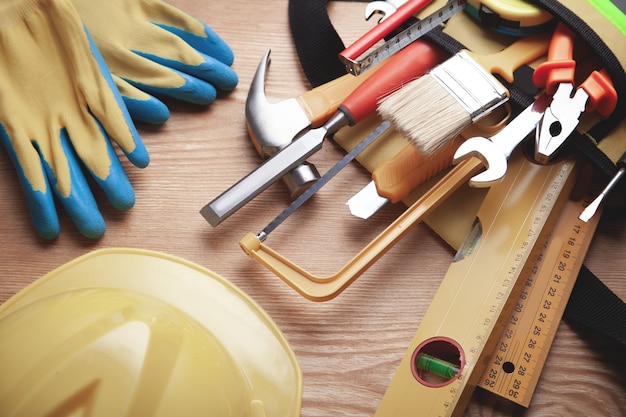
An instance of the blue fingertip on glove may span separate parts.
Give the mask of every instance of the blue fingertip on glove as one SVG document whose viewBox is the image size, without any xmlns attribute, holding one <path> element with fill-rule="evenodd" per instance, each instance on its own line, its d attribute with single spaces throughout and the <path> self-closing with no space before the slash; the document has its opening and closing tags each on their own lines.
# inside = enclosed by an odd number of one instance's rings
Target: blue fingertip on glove
<svg viewBox="0 0 626 417">
<path fill-rule="evenodd" d="M 99 209 L 75 152 L 70 142 L 66 129 L 64 127 L 60 132 L 59 137 L 64 154 L 67 160 L 70 176 L 70 192 L 68 196 L 62 196 L 57 189 L 57 179 L 53 171 L 47 162 L 42 156 L 42 163 L 49 183 L 56 197 L 66 211 L 80 233 L 89 238 L 95 239 L 99 238 L 105 233 L 106 227 L 105 222 Z"/>
<path fill-rule="evenodd" d="M 231 66 L 234 61 L 234 53 L 227 43 L 206 24 L 203 22 L 199 22 L 204 26 L 205 36 L 199 36 L 181 29 L 158 23 L 153 23 L 156 25 L 176 35 L 182 39 L 195 49 L 200 52 L 213 57 L 227 66 Z"/>
<path fill-rule="evenodd" d="M 208 105 L 215 101 L 217 96 L 217 92 L 214 86 L 207 82 L 180 71 L 169 69 L 185 80 L 182 86 L 173 88 L 157 87 L 140 83 L 126 78 L 127 82 L 139 89 L 153 95 L 168 97 L 199 105 Z"/>
<path fill-rule="evenodd" d="M 151 96 L 144 100 L 123 96 L 122 99 L 129 113 L 134 120 L 149 124 L 158 125 L 165 123 L 170 118 L 170 113 L 168 107 L 161 101 Z"/>
</svg>

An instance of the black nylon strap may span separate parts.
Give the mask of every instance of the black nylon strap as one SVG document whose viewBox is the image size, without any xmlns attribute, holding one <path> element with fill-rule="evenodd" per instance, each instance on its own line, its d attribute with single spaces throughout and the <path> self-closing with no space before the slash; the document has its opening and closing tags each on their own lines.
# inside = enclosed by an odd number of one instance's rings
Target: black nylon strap
<svg viewBox="0 0 626 417">
<path fill-rule="evenodd" d="M 307 78 L 311 85 L 315 87 L 346 74 L 345 66 L 339 60 L 337 56 L 345 47 L 330 20 L 327 11 L 327 0 L 289 0 L 288 12 L 291 31 L 302 67 Z"/>
<path fill-rule="evenodd" d="M 626 345 L 626 304 L 597 278 L 592 272 L 583 265 L 566 308 L 563 318 L 567 321 L 583 325 L 600 332 Z"/>
<path fill-rule="evenodd" d="M 346 73 L 344 66 L 340 64 L 337 56 L 345 47 L 328 18 L 327 7 L 328 0 L 289 0 L 289 16 L 294 40 L 304 72 L 313 86 L 320 85 Z M 564 319 L 596 330 L 626 345 L 626 304 L 607 287 L 590 271 L 583 264 L 564 314 Z M 617 169 L 612 162 L 591 140 L 575 132 L 579 136 L 570 141 L 577 151 L 608 177 L 613 176 Z M 462 44 L 439 29 L 434 29 L 423 37 L 452 54 L 464 48 Z M 624 118 L 624 99 L 621 99 L 618 110 L 614 115 L 589 132 L 597 140 L 602 138 Z M 533 100 L 532 96 L 514 85 L 507 85 L 511 96 L 510 101 L 521 108 L 527 107 Z M 539 1 L 542 5 L 550 4 L 549 10 L 564 9 L 567 16 L 573 14 L 555 1 L 547 0 Z M 597 36 L 591 36 L 593 42 L 601 41 Z M 626 97 L 626 91 L 617 91 L 622 97 Z M 626 80 L 620 88 L 626 90 Z"/>
</svg>

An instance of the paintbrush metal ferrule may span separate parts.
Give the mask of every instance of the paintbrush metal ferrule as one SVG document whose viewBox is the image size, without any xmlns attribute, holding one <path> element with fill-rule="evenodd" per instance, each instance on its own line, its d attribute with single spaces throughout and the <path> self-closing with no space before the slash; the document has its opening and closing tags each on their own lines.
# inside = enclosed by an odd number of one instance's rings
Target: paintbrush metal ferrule
<svg viewBox="0 0 626 417">
<path fill-rule="evenodd" d="M 443 63 L 433 69 L 429 74 L 450 94 L 454 97 L 470 116 L 473 122 L 478 120 L 508 99 L 508 90 L 491 74 L 466 53 L 461 51 Z"/>
</svg>

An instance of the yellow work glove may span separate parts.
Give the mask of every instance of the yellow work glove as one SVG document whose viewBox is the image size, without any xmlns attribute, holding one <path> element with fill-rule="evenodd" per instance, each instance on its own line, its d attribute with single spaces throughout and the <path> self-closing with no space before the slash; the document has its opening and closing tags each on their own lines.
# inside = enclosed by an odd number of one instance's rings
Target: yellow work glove
<svg viewBox="0 0 626 417">
<path fill-rule="evenodd" d="M 90 38 L 71 0 L 1 0 L 0 5 L 0 141 L 6 149 L 15 166 L 36 231 L 44 238 L 55 238 L 60 228 L 54 200 L 55 195 L 82 234 L 94 238 L 104 234 L 105 225 L 87 181 L 84 172 L 88 172 L 103 190 L 114 207 L 123 211 L 133 206 L 135 197 L 133 190 L 110 142 L 109 138 L 115 141 L 133 164 L 144 168 L 149 162 L 148 154 L 140 139 L 102 58 Z"/>
<path fill-rule="evenodd" d="M 160 0 L 72 0 L 111 71 L 133 119 L 154 124 L 164 122 L 169 116 L 168 108 L 157 97 L 167 97 L 207 106 L 216 99 L 217 90 L 228 91 L 234 89 L 238 82 L 238 77 L 230 66 L 233 62 L 233 51 L 218 35 L 205 24 L 174 7 Z"/>
</svg>

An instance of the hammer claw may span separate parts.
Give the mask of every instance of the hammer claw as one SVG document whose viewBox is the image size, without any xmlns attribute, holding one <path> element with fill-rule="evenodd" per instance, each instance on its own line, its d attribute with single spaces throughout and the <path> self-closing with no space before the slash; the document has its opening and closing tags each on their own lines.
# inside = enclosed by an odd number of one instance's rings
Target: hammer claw
<svg viewBox="0 0 626 417">
<path fill-rule="evenodd" d="M 299 134 L 311 126 L 311 122 L 307 114 L 302 108 L 299 102 L 294 98 L 272 103 L 266 98 L 265 86 L 268 70 L 271 61 L 270 57 L 271 49 L 268 48 L 260 62 L 251 83 L 245 106 L 246 124 L 250 137 L 257 152 L 265 159 L 272 157 L 291 142 Z M 287 173 L 283 178 L 290 192 L 292 198 L 296 197 L 315 181 L 319 178 L 319 174 L 312 164 L 306 162 Z"/>
</svg>

